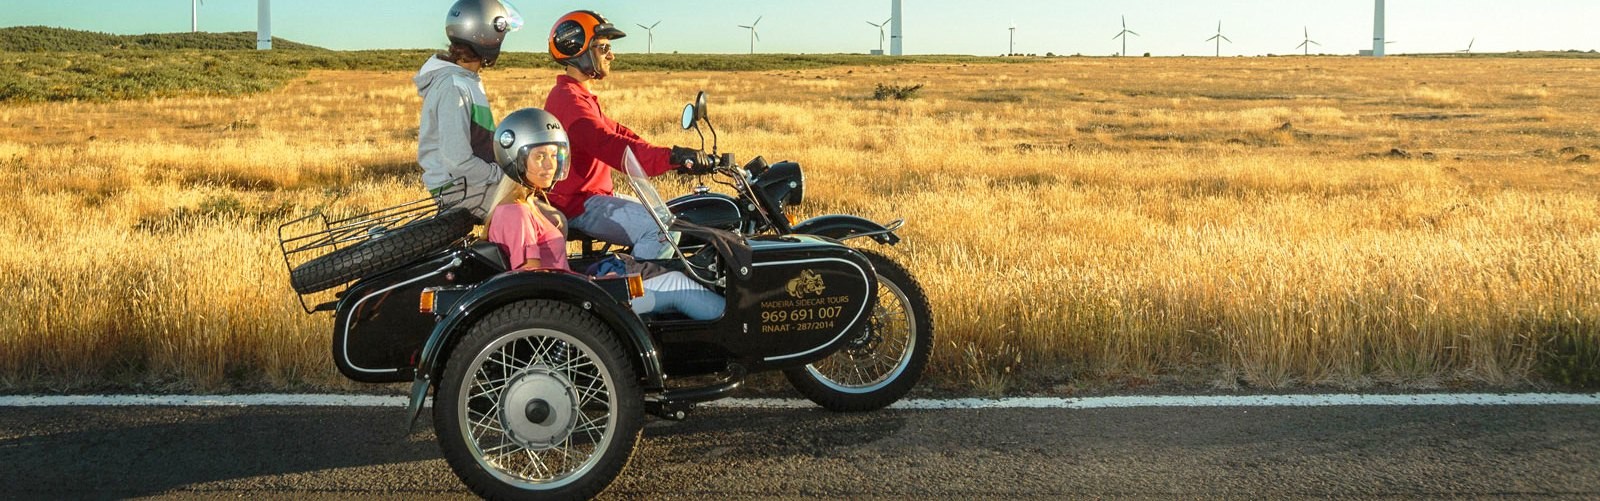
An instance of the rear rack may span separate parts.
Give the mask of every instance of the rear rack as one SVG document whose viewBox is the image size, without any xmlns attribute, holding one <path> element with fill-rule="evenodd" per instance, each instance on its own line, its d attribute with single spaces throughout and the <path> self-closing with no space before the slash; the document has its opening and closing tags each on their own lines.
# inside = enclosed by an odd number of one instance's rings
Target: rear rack
<svg viewBox="0 0 1600 501">
<path fill-rule="evenodd" d="M 323 255 L 364 242 L 392 230 L 433 216 L 442 211 L 443 200 L 457 200 L 449 206 L 465 205 L 471 207 L 479 206 L 488 193 L 481 189 L 469 194 L 469 185 L 460 179 L 456 179 L 442 190 L 423 198 L 363 213 L 340 217 L 331 216 L 319 208 L 307 215 L 284 223 L 278 227 L 279 246 L 287 269 L 290 273 L 307 262 Z M 308 306 L 306 294 L 297 294 L 303 310 L 309 314 L 318 311 L 331 310 L 337 302 L 337 294 L 334 300 L 318 304 L 315 308 Z"/>
</svg>

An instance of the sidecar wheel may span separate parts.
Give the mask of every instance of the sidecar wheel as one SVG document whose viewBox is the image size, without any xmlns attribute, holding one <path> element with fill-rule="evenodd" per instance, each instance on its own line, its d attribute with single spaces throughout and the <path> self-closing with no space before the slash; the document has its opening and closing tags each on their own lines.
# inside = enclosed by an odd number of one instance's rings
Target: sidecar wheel
<svg viewBox="0 0 1600 501">
<path fill-rule="evenodd" d="M 643 422 L 643 402 L 637 378 L 619 340 L 598 320 L 577 306 L 554 301 L 532 300 L 515 303 L 497 310 L 475 325 L 450 355 L 436 391 L 433 414 L 439 444 L 452 470 L 477 495 L 491 499 L 588 499 L 602 492 L 627 464 L 638 442 Z"/>
<path fill-rule="evenodd" d="M 785 370 L 784 375 L 796 389 L 810 400 L 827 409 L 841 412 L 877 410 L 887 406 L 902 398 L 919 380 L 933 345 L 933 325 L 925 293 L 918 282 L 900 265 L 884 255 L 869 250 L 860 250 L 875 267 L 878 281 L 877 302 L 864 329 L 844 348 L 824 359 L 802 367 Z"/>
</svg>

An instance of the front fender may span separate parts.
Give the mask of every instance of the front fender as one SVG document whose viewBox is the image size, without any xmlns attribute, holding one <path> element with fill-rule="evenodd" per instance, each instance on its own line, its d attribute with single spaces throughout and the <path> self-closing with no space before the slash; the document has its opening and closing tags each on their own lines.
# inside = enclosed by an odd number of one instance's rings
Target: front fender
<svg viewBox="0 0 1600 501">
<path fill-rule="evenodd" d="M 569 272 L 540 270 L 507 272 L 493 277 L 474 288 L 442 314 L 421 352 L 417 361 L 408 409 L 409 425 L 414 425 L 436 373 L 435 367 L 447 353 L 443 353 L 444 347 L 483 317 L 502 306 L 525 299 L 550 299 L 576 304 L 591 312 L 621 336 L 625 343 L 637 350 L 637 362 L 647 390 L 664 388 L 664 378 L 657 350 L 642 320 L 625 305 L 620 303 L 586 276 Z"/>
<path fill-rule="evenodd" d="M 901 239 L 893 232 L 903 225 L 903 220 L 896 220 L 887 225 L 882 225 L 858 216 L 848 215 L 824 215 L 805 220 L 793 226 L 792 233 L 816 235 L 843 241 L 851 238 L 870 237 L 882 244 L 894 245 Z"/>
</svg>

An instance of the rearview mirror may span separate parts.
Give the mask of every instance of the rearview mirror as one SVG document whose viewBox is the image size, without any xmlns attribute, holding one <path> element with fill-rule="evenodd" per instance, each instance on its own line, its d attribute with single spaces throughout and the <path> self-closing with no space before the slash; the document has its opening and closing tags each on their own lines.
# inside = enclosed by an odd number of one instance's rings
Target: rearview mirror
<svg viewBox="0 0 1600 501">
<path fill-rule="evenodd" d="M 695 118 L 698 120 L 704 120 L 708 117 L 707 110 L 707 97 L 705 91 L 700 91 L 697 95 L 694 105 L 695 110 Z"/>
<path fill-rule="evenodd" d="M 696 121 L 697 111 L 693 104 L 686 104 L 684 108 L 681 120 L 681 127 L 686 130 L 687 130 L 693 127 Z"/>
</svg>

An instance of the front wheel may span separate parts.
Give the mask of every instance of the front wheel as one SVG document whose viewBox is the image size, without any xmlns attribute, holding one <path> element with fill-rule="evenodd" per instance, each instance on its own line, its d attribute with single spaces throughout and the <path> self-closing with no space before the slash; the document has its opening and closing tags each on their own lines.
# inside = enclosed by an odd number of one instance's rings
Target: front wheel
<svg viewBox="0 0 1600 501">
<path fill-rule="evenodd" d="M 450 355 L 436 393 L 433 413 L 438 440 L 449 466 L 474 493 L 488 499 L 586 499 L 601 493 L 627 464 L 638 441 L 643 422 L 643 403 L 638 381 L 618 339 L 602 323 L 582 309 L 562 302 L 530 300 L 511 304 L 492 313 L 474 326 Z"/>
<path fill-rule="evenodd" d="M 869 411 L 883 408 L 900 399 L 917 383 L 928 360 L 933 343 L 933 325 L 925 293 L 918 282 L 900 265 L 884 255 L 869 250 L 860 250 L 876 270 L 878 286 L 876 304 L 865 327 L 843 348 L 826 358 L 808 365 L 783 371 L 785 376 L 799 392 L 822 407 L 835 411 Z"/>
</svg>

